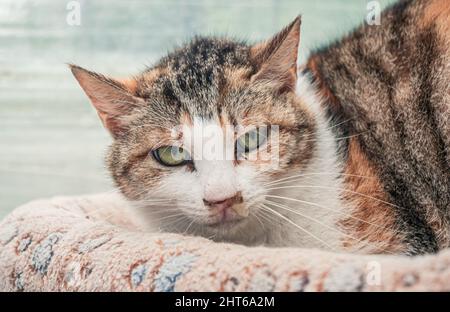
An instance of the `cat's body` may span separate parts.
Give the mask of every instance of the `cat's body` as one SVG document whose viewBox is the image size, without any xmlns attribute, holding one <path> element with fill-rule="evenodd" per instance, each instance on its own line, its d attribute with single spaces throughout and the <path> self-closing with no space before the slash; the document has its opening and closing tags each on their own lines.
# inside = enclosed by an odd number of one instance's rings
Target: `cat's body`
<svg viewBox="0 0 450 312">
<path fill-rule="evenodd" d="M 324 106 L 337 122 L 344 120 L 350 120 L 338 126 L 338 133 L 357 137 L 342 142 L 342 154 L 347 159 L 345 173 L 370 173 L 377 177 L 377 183 L 371 185 L 362 179 L 348 179 L 348 188 L 378 197 L 394 205 L 379 203 L 347 194 L 356 204 L 356 215 L 370 222 L 387 224 L 392 229 L 383 235 L 385 241 L 389 241 L 390 246 L 397 245 L 397 250 L 412 253 L 434 252 L 450 245 L 450 2 L 443 0 L 429 1 L 406 1 L 398 4 L 383 14 L 381 25 L 374 27 L 364 26 L 339 42 L 314 53 L 308 63 L 308 70 L 315 76 L 326 99 Z M 356 237 L 368 236 L 377 237 L 372 231 L 356 220 L 348 220 L 344 223 Z M 353 164 L 349 163 L 348 157 L 358 160 Z M 403 233 L 392 240 L 397 232 Z"/>
<path fill-rule="evenodd" d="M 98 111 L 103 122 L 115 138 L 108 157 L 108 164 L 116 183 L 124 195 L 143 211 L 153 229 L 204 236 L 215 240 L 254 245 L 313 247 L 371 253 L 381 252 L 413 254 L 431 252 L 450 245 L 450 180 L 449 159 L 450 133 L 449 126 L 450 86 L 450 12 L 445 0 L 405 2 L 397 5 L 383 13 L 381 26 L 364 26 L 343 40 L 313 54 L 299 73 L 296 65 L 300 22 L 299 18 L 269 41 L 254 45 L 214 38 L 198 38 L 162 59 L 158 64 L 131 80 L 118 81 L 73 66 L 72 70 Z M 191 142 L 197 140 L 207 145 L 207 136 L 194 130 L 212 126 L 227 134 L 227 125 L 234 126 L 231 137 L 220 138 L 223 145 L 235 148 L 232 159 L 198 158 L 198 150 Z M 278 132 L 263 139 L 256 134 L 255 129 L 277 126 Z M 277 161 L 275 167 L 263 159 L 261 155 Z M 174 146 L 169 157 L 165 148 Z M 239 144 L 246 147 L 237 154 Z"/>
</svg>

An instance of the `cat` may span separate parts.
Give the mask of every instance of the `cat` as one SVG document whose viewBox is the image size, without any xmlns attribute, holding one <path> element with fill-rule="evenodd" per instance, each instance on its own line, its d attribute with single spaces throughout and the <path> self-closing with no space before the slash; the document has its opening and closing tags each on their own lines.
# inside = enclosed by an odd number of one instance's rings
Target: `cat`
<svg viewBox="0 0 450 312">
<path fill-rule="evenodd" d="M 216 37 L 197 37 L 165 56 L 155 65 L 131 79 L 114 79 L 71 64 L 71 70 L 96 109 L 103 124 L 114 139 L 107 156 L 107 165 L 117 186 L 126 198 L 144 214 L 150 228 L 154 230 L 203 236 L 215 240 L 248 245 L 291 246 L 361 253 L 380 253 L 412 255 L 435 252 L 450 245 L 450 122 L 450 7 L 445 0 L 401 1 L 386 9 L 381 16 L 381 26 L 362 25 L 344 38 L 313 52 L 305 64 L 297 65 L 301 21 L 300 16 L 269 40 L 254 44 Z M 220 130 L 209 134 L 232 149 L 231 158 L 202 157 L 193 141 L 206 144 L 207 139 L 201 129 L 209 126 Z M 259 132 L 265 127 L 277 132 Z"/>
</svg>

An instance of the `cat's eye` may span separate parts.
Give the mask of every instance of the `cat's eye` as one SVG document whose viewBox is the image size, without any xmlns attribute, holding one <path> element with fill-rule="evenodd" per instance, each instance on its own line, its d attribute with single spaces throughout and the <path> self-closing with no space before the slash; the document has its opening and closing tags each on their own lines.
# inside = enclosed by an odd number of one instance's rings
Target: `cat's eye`
<svg viewBox="0 0 450 312">
<path fill-rule="evenodd" d="M 238 154 L 243 154 L 248 153 L 258 148 L 263 144 L 264 144 L 267 139 L 265 132 L 258 128 L 247 132 L 239 137 L 236 141 L 236 150 Z"/>
<path fill-rule="evenodd" d="M 180 147 L 174 146 L 166 146 L 158 148 L 152 151 L 154 158 L 160 163 L 166 166 L 178 166 L 186 164 L 190 159 L 190 154 L 184 149 Z"/>
</svg>

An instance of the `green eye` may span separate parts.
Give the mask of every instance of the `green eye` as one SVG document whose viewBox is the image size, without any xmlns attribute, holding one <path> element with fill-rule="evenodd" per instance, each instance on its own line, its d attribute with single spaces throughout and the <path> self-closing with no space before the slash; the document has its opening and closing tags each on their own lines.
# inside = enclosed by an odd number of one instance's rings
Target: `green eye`
<svg viewBox="0 0 450 312">
<path fill-rule="evenodd" d="M 169 166 L 177 166 L 185 164 L 186 162 L 190 160 L 190 154 L 181 147 L 173 146 L 164 146 L 152 151 L 154 158 L 159 162 L 164 165 Z"/>
<path fill-rule="evenodd" d="M 260 146 L 265 142 L 267 138 L 265 134 L 262 130 L 263 129 L 256 129 L 245 133 L 237 139 L 236 144 L 237 153 L 240 154 L 247 153 L 256 149 Z"/>
</svg>

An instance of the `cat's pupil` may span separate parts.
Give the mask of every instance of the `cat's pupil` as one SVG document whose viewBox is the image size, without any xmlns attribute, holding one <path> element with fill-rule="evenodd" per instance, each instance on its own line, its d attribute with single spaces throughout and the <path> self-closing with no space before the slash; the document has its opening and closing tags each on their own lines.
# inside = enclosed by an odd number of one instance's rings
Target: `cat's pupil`
<svg viewBox="0 0 450 312">
<path fill-rule="evenodd" d="M 247 132 L 237 139 L 236 145 L 237 153 L 237 154 L 248 153 L 251 151 L 256 149 L 265 142 L 265 136 L 260 135 L 259 129 L 256 129 L 251 131 Z"/>
</svg>

